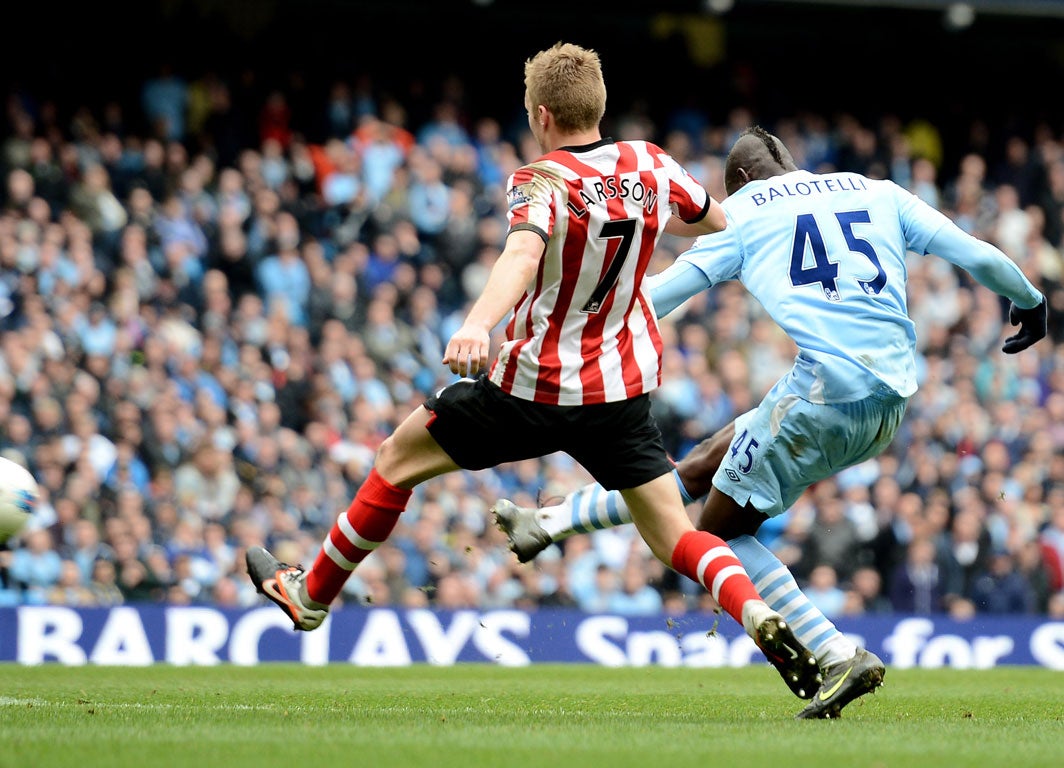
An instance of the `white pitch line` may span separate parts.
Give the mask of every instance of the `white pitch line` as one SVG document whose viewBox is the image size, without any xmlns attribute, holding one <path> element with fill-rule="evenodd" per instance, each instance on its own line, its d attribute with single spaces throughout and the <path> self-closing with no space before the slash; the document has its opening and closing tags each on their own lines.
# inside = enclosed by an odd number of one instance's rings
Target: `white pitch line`
<svg viewBox="0 0 1064 768">
<path fill-rule="evenodd" d="M 167 710 L 183 707 L 202 709 L 264 711 L 272 711 L 282 709 L 290 710 L 299 708 L 265 705 L 231 704 L 195 702 L 184 704 L 161 703 L 125 702 L 113 702 L 89 700 L 65 701 L 52 701 L 36 698 L 20 698 L 5 696 L 0 696 L 0 707 L 45 707 L 98 706 L 108 708 L 125 709 Z"/>
</svg>

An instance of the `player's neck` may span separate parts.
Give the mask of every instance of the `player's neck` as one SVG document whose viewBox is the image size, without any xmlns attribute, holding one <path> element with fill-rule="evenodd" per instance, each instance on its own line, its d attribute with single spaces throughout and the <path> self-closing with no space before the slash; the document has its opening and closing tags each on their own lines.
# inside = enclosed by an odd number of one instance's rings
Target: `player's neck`
<svg viewBox="0 0 1064 768">
<path fill-rule="evenodd" d="M 547 137 L 546 148 L 548 152 L 564 147 L 582 146 L 594 143 L 601 140 L 602 137 L 600 132 L 597 128 L 591 130 L 561 133 L 550 132 Z"/>
</svg>

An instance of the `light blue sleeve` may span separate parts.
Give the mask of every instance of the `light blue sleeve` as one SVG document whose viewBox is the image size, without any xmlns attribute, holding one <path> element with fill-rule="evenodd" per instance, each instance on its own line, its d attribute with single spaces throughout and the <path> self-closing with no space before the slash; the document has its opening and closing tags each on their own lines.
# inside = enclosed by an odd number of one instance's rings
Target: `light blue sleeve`
<svg viewBox="0 0 1064 768">
<path fill-rule="evenodd" d="M 660 319 L 671 312 L 691 297 L 712 285 L 704 273 L 692 264 L 682 261 L 676 261 L 660 273 L 647 277 L 650 297 L 654 307 L 656 317 Z"/>
<path fill-rule="evenodd" d="M 910 248 L 916 252 L 936 255 L 965 270 L 982 285 L 1011 300 L 1020 308 L 1029 309 L 1038 305 L 1044 297 L 1027 278 L 1017 264 L 998 248 L 965 232 L 946 216 L 907 191 L 901 191 L 899 208 L 903 228 Z"/>
<path fill-rule="evenodd" d="M 737 227 L 729 215 L 727 227 L 721 231 L 699 237 L 690 249 L 681 254 L 676 261 L 662 272 L 648 278 L 652 300 L 658 319 L 666 315 L 692 296 L 721 282 L 738 278 L 742 265 L 742 253 Z"/>
<path fill-rule="evenodd" d="M 1019 307 L 1025 309 L 1033 308 L 1041 303 L 1043 296 L 1027 278 L 1019 267 L 1007 255 L 991 244 L 969 235 L 953 224 L 938 231 L 928 244 L 927 251 L 941 257 L 965 270 L 982 285 L 1009 299 Z"/>
</svg>

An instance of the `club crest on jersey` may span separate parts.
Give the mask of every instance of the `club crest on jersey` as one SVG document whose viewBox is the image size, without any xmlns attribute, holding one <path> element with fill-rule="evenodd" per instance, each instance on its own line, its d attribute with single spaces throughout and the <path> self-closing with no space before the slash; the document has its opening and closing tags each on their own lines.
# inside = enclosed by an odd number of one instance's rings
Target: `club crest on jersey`
<svg viewBox="0 0 1064 768">
<path fill-rule="evenodd" d="M 509 210 L 513 210 L 518 207 L 528 204 L 531 200 L 531 184 L 522 184 L 512 187 L 507 194 L 507 202 Z"/>
</svg>

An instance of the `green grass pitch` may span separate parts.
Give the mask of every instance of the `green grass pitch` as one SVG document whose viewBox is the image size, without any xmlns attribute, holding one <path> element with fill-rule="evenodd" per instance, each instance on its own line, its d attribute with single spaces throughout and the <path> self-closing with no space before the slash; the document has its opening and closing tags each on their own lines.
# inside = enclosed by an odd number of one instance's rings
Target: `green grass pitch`
<svg viewBox="0 0 1064 768">
<path fill-rule="evenodd" d="M 70 667 L 0 665 L 0 768 L 165 768 L 181 766 L 239 768 L 362 766 L 449 768 L 528 766 L 612 768 L 835 767 L 1035 767 L 1064 765 L 1064 673 L 1025 666 L 984 670 L 888 670 L 885 687 L 849 706 L 839 721 L 794 721 L 802 702 L 791 695 L 767 665 L 728 669 L 642 667 L 613 669 L 589 665 L 545 665 L 511 668 L 475 664 L 440 667 L 421 665 L 393 669 L 269 664 L 253 667 Z"/>
</svg>

